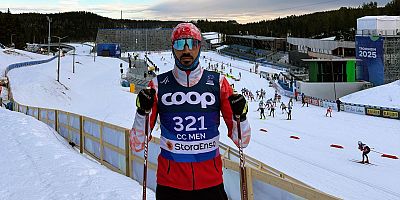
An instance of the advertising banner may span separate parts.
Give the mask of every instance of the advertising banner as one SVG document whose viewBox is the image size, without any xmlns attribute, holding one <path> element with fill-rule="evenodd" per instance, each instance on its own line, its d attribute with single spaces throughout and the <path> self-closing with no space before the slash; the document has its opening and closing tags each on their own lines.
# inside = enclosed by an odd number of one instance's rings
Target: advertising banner
<svg viewBox="0 0 400 200">
<path fill-rule="evenodd" d="M 381 114 L 381 110 L 379 109 L 372 108 L 368 108 L 366 109 L 366 113 L 367 115 L 376 116 L 382 116 Z"/>
<path fill-rule="evenodd" d="M 317 99 L 311 99 L 311 104 L 317 106 L 319 106 L 319 100 Z"/>
<path fill-rule="evenodd" d="M 327 108 L 327 107 L 331 106 L 332 109 L 336 111 L 337 111 L 337 104 L 333 102 L 327 101 L 323 101 L 323 107 Z"/>
<path fill-rule="evenodd" d="M 319 105 L 320 107 L 324 107 L 324 104 L 323 106 L 324 101 L 320 99 L 319 101 Z"/>
<path fill-rule="evenodd" d="M 396 119 L 400 119 L 399 116 L 399 111 L 391 110 L 384 110 L 382 111 L 383 113 L 383 117 L 388 118 Z"/>
<path fill-rule="evenodd" d="M 306 97 L 305 100 L 307 102 L 310 104 L 312 104 L 312 100 L 311 97 Z M 300 98 L 301 98 L 301 97 L 300 96 Z"/>
<path fill-rule="evenodd" d="M 354 113 L 358 114 L 365 115 L 365 107 L 353 105 L 346 105 L 345 103 L 344 107 L 344 111 L 347 112 Z"/>
<path fill-rule="evenodd" d="M 357 80 L 365 80 L 371 82 L 376 86 L 384 84 L 384 66 L 383 43 L 384 39 L 380 36 L 356 36 L 356 43 L 355 41 L 356 49 L 356 58 L 362 61 L 357 61 Z"/>
</svg>

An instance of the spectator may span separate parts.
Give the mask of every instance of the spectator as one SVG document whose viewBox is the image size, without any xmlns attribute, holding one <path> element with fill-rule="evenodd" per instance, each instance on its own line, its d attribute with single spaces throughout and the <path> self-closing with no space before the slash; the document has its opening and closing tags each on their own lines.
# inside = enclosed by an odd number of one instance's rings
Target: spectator
<svg viewBox="0 0 400 200">
<path fill-rule="evenodd" d="M 338 112 L 340 112 L 340 106 L 342 102 L 341 101 L 338 97 L 336 101 L 337 107 Z"/>
</svg>

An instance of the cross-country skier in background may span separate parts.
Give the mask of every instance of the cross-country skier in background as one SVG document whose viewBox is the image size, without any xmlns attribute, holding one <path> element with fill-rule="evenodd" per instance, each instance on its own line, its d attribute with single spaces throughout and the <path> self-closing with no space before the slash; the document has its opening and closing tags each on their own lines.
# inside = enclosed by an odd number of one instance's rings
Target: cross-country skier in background
<svg viewBox="0 0 400 200">
<path fill-rule="evenodd" d="M 236 145 L 245 147 L 249 144 L 251 131 L 247 117 L 247 102 L 242 95 L 235 94 L 224 76 L 218 73 L 204 70 L 200 67 L 199 60 L 202 36 L 197 27 L 190 23 L 181 23 L 176 26 L 172 33 L 172 50 L 175 60 L 175 64 L 173 69 L 154 78 L 149 84 L 150 89 L 144 89 L 139 92 L 136 101 L 137 111 L 133 127 L 130 133 L 130 144 L 132 149 L 138 152 L 144 149 L 145 137 L 146 116 L 149 116 L 149 131 L 153 129 L 158 115 L 160 116 L 161 130 L 161 152 L 158 158 L 156 200 L 177 200 L 200 199 L 228 200 L 224 187 L 222 175 L 222 162 L 219 150 L 219 140 L 220 134 L 218 130 L 221 112 L 228 129 L 228 135 Z M 238 144 L 238 131 L 235 117 L 239 115 L 242 138 L 242 144 Z"/>
<path fill-rule="evenodd" d="M 256 99 L 259 100 L 260 98 L 260 91 L 258 89 L 256 92 Z"/>
<path fill-rule="evenodd" d="M 279 93 L 277 96 L 277 102 L 280 103 L 281 99 L 281 95 Z"/>
<path fill-rule="evenodd" d="M 370 147 L 365 144 L 364 144 L 360 141 L 358 141 L 358 148 L 361 152 L 362 150 L 362 155 L 363 157 L 361 163 L 362 163 L 369 163 L 368 155 L 367 155 L 370 151 Z M 366 159 L 366 161 L 364 162 L 364 156 Z"/>
<path fill-rule="evenodd" d="M 277 99 L 275 97 L 272 101 L 273 106 L 276 107 L 277 105 Z"/>
<path fill-rule="evenodd" d="M 287 120 L 291 120 L 292 118 L 292 107 L 289 103 L 287 110 L 288 108 L 287 115 Z"/>
<path fill-rule="evenodd" d="M 271 103 L 273 104 L 269 104 L 269 109 L 270 111 L 269 116 L 271 116 L 271 114 L 273 118 L 275 113 L 275 108 L 276 102 Z"/>
<path fill-rule="evenodd" d="M 302 94 L 302 98 L 301 96 L 302 100 L 302 106 L 303 108 L 305 104 L 307 104 L 307 108 L 309 103 L 308 102 L 308 98 L 303 92 Z"/>
<path fill-rule="evenodd" d="M 258 107 L 257 111 L 260 111 L 260 119 L 264 118 L 265 119 L 266 119 L 264 111 L 265 111 L 265 106 L 262 100 L 259 102 L 259 109 Z"/>
<path fill-rule="evenodd" d="M 284 112 L 287 112 L 286 108 L 287 108 L 285 104 L 282 102 L 280 106 L 281 110 L 282 110 L 282 114 L 284 114 Z"/>
<path fill-rule="evenodd" d="M 293 106 L 293 98 L 291 96 L 288 103 L 288 107 L 289 105 Z"/>
<path fill-rule="evenodd" d="M 327 118 L 329 113 L 329 117 L 332 117 L 332 110 L 331 106 L 328 106 L 326 113 L 326 116 Z"/>
</svg>

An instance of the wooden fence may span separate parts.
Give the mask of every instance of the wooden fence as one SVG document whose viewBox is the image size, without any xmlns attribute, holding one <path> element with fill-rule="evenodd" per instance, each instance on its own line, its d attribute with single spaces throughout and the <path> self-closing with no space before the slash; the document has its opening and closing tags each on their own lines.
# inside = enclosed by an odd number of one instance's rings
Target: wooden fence
<svg viewBox="0 0 400 200">
<path fill-rule="evenodd" d="M 89 155 L 103 165 L 114 171 L 132 178 L 138 182 L 142 182 L 143 158 L 143 152 L 135 152 L 130 150 L 129 143 L 129 129 L 124 128 L 76 114 L 58 110 L 32 107 L 18 104 L 14 101 L 14 110 L 31 116 L 47 124 L 55 130 L 69 142 L 74 143 L 81 153 Z M 339 199 L 335 197 L 322 192 L 291 177 L 251 157 L 246 156 L 246 169 L 249 199 L 281 199 L 284 195 L 284 199 L 315 199 L 322 200 Z M 239 155 L 238 151 L 225 144 L 221 143 L 220 148 L 221 156 L 223 161 L 225 188 L 230 199 L 240 199 L 239 172 Z M 153 137 L 149 147 L 149 158 L 148 187 L 155 190 L 156 184 L 156 180 L 157 158 L 160 151 L 160 142 L 159 138 Z"/>
</svg>

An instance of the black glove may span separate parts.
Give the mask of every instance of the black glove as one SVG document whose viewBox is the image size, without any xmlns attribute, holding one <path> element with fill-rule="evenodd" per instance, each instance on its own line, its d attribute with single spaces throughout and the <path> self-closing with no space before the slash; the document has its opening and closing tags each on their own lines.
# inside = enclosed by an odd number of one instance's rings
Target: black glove
<svg viewBox="0 0 400 200">
<path fill-rule="evenodd" d="M 155 89 L 151 88 L 147 89 L 141 89 L 136 99 L 137 112 L 141 115 L 146 115 L 144 114 L 149 113 L 153 105 L 155 97 L 155 93 L 156 93 Z"/>
<path fill-rule="evenodd" d="M 233 112 L 234 118 L 236 121 L 237 117 L 235 116 L 240 116 L 240 120 L 241 122 L 245 120 L 246 120 L 246 115 L 248 111 L 248 107 L 247 102 L 243 95 L 239 94 L 232 94 L 228 99 L 230 103 L 231 108 Z"/>
</svg>

